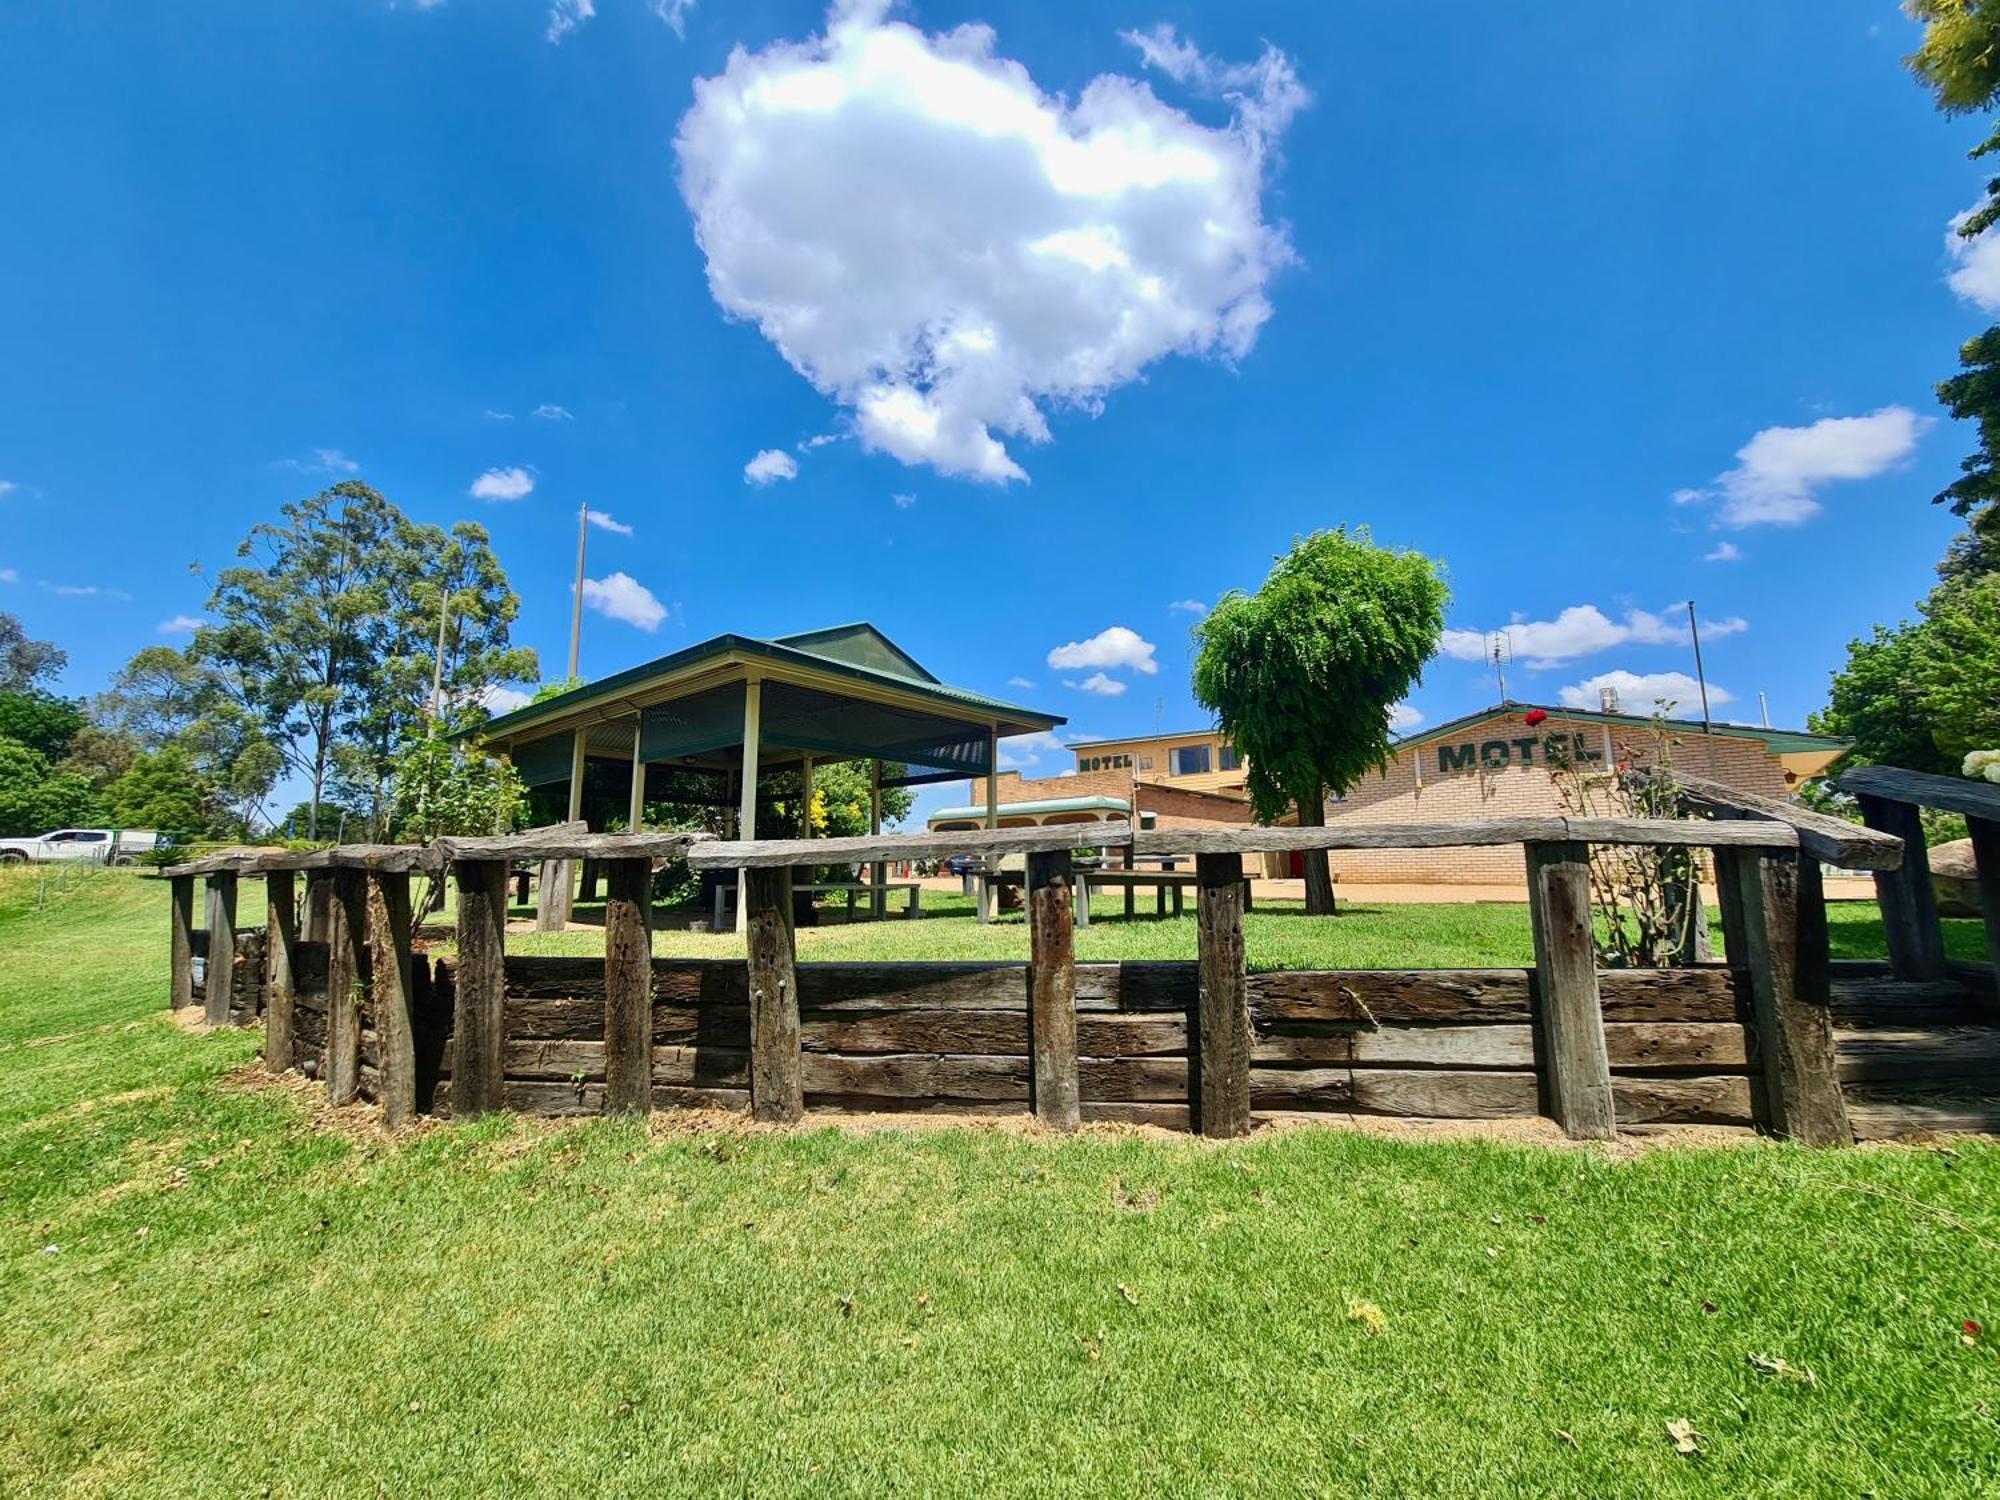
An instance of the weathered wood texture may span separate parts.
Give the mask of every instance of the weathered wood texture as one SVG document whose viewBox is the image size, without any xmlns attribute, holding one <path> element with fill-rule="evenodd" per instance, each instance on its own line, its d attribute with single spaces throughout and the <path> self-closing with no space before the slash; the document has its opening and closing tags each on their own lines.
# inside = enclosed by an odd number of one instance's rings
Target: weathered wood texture
<svg viewBox="0 0 2000 1500">
<path fill-rule="evenodd" d="M 566 928 L 573 911 L 575 868 L 573 861 L 567 858 L 546 858 L 541 861 L 537 890 L 536 929 L 543 932 L 560 932 Z"/>
<path fill-rule="evenodd" d="M 504 1021 L 506 990 L 505 924 L 507 863 L 503 860 L 457 860 L 454 870 L 458 893 L 458 960 L 453 973 L 453 1029 L 450 1070 L 453 1081 L 452 1109 L 463 1118 L 502 1108 Z"/>
<path fill-rule="evenodd" d="M 605 914 L 605 968 L 606 1108 L 615 1112 L 646 1113 L 652 1108 L 651 861 L 645 858 L 621 858 L 608 863 Z"/>
<path fill-rule="evenodd" d="M 1902 841 L 1906 851 L 1898 869 L 1876 871 L 1875 882 L 1891 967 L 1899 978 L 1917 980 L 1941 978 L 1947 966 L 1919 810 L 1913 803 L 1864 794 L 1858 798 L 1865 823 Z M 1858 772 L 1842 778 L 1843 787 Z"/>
<path fill-rule="evenodd" d="M 1071 850 L 1037 851 L 1027 856 L 1026 901 L 1031 950 L 1028 1003 L 1031 1044 L 1031 1094 L 1034 1113 L 1042 1123 L 1064 1130 L 1077 1128 L 1081 1120 L 1074 942 L 1074 873 Z"/>
<path fill-rule="evenodd" d="M 799 1001 L 795 964 L 791 877 L 789 868 L 757 867 L 747 872 L 745 887 L 752 1070 L 750 1081 L 752 1114 L 759 1121 L 794 1122 L 803 1114 Z"/>
<path fill-rule="evenodd" d="M 2000 788 L 1986 782 L 1958 777 L 1949 777 L 1877 765 L 1848 770 L 1837 778 L 1837 787 L 1856 796 L 1948 811 L 2000 822 Z"/>
<path fill-rule="evenodd" d="M 1560 816 L 1535 816 L 1434 824 L 1366 825 L 1351 823 L 1296 827 L 1238 826 L 1144 830 L 1132 837 L 1134 852 L 1141 855 L 1291 852 L 1350 849 L 1412 849 L 1573 842 L 1643 846 L 1752 847 L 1795 848 L 1799 837 L 1789 825 L 1765 821 L 1724 822 L 1662 819 L 1567 818 Z"/>
<path fill-rule="evenodd" d="M 178 876 L 170 882 L 170 976 L 169 1006 L 173 1011 L 191 1007 L 194 999 L 193 977 L 194 881 L 193 876 Z"/>
<path fill-rule="evenodd" d="M 862 863 L 877 860 L 926 859 L 958 854 L 992 857 L 1078 847 L 1112 847 L 1124 845 L 1132 836 L 1129 823 L 1109 822 L 1098 824 L 921 834 L 898 834 L 820 839 L 714 841 L 697 844 L 687 851 L 687 863 L 698 871 Z"/>
<path fill-rule="evenodd" d="M 1702 778 L 1681 775 L 1679 781 L 1690 805 L 1732 818 L 1744 815 L 1784 822 L 1796 830 L 1802 852 L 1827 864 L 1854 869 L 1896 869 L 1904 858 L 1901 841 L 1872 829 L 1808 809 L 1796 803 L 1760 796 Z"/>
<path fill-rule="evenodd" d="M 1201 1133 L 1213 1139 L 1247 1135 L 1252 1092 L 1250 1074 L 1251 1017 L 1243 929 L 1243 874 L 1240 854 L 1197 855 L 1197 892 L 1198 989 L 1195 1105 Z"/>
<path fill-rule="evenodd" d="M 268 1071 L 283 1072 L 295 1064 L 294 1010 L 296 1001 L 295 948 L 299 937 L 294 875 L 290 872 L 274 872 L 266 881 L 267 915 L 265 950 L 265 1061 Z"/>
<path fill-rule="evenodd" d="M 1530 908 L 1540 1009 L 1539 1022 L 1551 1112 L 1566 1134 L 1575 1139 L 1611 1139 L 1615 1134 L 1614 1104 L 1599 998 L 1593 936 L 1588 845 L 1574 843 L 1530 844 L 1527 849 Z"/>
<path fill-rule="evenodd" d="M 1852 1138 L 1837 1077 L 1832 1039 L 1824 903 L 1817 863 L 1789 852 L 1739 856 L 1722 899 L 1736 903 L 1745 941 L 1756 1052 L 1761 1059 L 1771 1126 L 1808 1145 L 1846 1144 Z"/>
<path fill-rule="evenodd" d="M 234 984 L 234 941 L 238 896 L 238 876 L 228 873 L 219 873 L 206 877 L 206 902 L 205 929 L 209 935 L 204 984 L 205 1020 L 211 1026 L 229 1025 L 230 1000 Z"/>
<path fill-rule="evenodd" d="M 370 978 L 368 945 L 367 876 L 359 870 L 341 869 L 333 875 L 329 949 L 326 1086 L 329 1101 L 336 1105 L 352 1102 L 359 1090 L 361 1007 Z"/>
<path fill-rule="evenodd" d="M 369 998 L 376 1039 L 376 1063 L 380 1076 L 378 1097 L 383 1109 L 383 1125 L 391 1131 L 406 1127 L 417 1113 L 416 999 L 412 973 L 410 876 L 403 873 L 376 873 L 368 876 Z"/>
<path fill-rule="evenodd" d="M 1967 825 L 1975 858 L 1990 970 L 2000 984 L 2000 821 L 1968 816 Z"/>
</svg>

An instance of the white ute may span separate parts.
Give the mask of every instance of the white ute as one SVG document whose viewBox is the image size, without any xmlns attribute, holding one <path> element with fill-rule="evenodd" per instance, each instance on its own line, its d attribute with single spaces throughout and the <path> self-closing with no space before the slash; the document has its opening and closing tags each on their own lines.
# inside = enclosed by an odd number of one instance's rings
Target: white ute
<svg viewBox="0 0 2000 1500">
<path fill-rule="evenodd" d="M 16 863 L 89 862 L 123 866 L 133 864 L 139 856 L 151 852 L 158 843 L 158 833 L 143 830 L 59 829 L 36 838 L 0 839 L 0 864 Z"/>
</svg>

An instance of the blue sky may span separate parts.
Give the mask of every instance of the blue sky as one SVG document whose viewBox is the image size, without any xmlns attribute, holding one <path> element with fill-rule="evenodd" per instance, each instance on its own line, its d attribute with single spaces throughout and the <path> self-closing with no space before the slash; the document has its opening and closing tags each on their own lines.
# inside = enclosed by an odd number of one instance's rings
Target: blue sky
<svg viewBox="0 0 2000 1500">
<path fill-rule="evenodd" d="M 743 0 L 212 1 L 202 6 L 79 0 L 0 14 L 0 605 L 71 652 L 64 690 L 81 695 L 204 603 L 189 563 L 221 566 L 249 526 L 333 477 L 360 476 L 419 518 L 484 522 L 525 601 L 519 636 L 560 676 L 578 503 L 631 530 L 593 530 L 584 672 L 601 675 L 726 630 L 770 635 L 868 617 L 948 680 L 1060 712 L 1089 737 L 1198 723 L 1187 689 L 1189 607 L 1256 582 L 1295 533 L 1347 521 L 1448 566 L 1454 634 L 1409 705 L 1431 723 L 1493 701 L 1481 634 L 1516 621 L 1512 694 L 1545 701 L 1691 668 L 1670 607 L 1699 600 L 1710 676 L 1732 716 L 1802 722 L 1855 633 L 1910 612 L 1954 526 L 1929 503 L 1972 440 L 1940 419 L 1930 390 L 2000 299 L 2000 250 L 1947 251 L 1947 221 L 1976 197 L 1978 121 L 1942 121 L 1899 65 L 1916 32 L 1891 4 L 1821 0 L 1631 7 L 1388 6 L 927 0 L 882 13 Z M 1068 758 L 1030 745 L 1036 775 Z"/>
</svg>

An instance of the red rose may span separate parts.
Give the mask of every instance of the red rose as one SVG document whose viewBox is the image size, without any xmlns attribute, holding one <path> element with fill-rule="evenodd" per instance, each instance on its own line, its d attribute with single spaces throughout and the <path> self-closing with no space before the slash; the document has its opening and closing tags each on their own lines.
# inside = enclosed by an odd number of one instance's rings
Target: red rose
<svg viewBox="0 0 2000 1500">
<path fill-rule="evenodd" d="M 1539 708 L 1529 710 L 1524 717 L 1525 724 L 1530 727 L 1538 726 L 1548 718 L 1547 712 Z"/>
</svg>

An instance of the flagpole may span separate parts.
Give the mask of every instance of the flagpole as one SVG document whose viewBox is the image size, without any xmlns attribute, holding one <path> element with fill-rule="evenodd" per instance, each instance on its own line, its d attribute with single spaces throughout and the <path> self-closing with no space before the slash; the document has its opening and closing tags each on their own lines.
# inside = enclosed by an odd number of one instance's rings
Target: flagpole
<svg viewBox="0 0 2000 1500">
<path fill-rule="evenodd" d="M 588 523 L 588 508 L 586 502 L 580 504 L 576 572 L 573 590 L 573 611 L 567 677 L 573 681 L 579 677 L 580 651 L 580 637 L 583 608 L 583 586 L 585 577 Z"/>
<path fill-rule="evenodd" d="M 1702 708 L 1703 728 L 1707 750 L 1707 767 L 1711 777 L 1716 773 L 1712 725 L 1708 692 L 1706 684 L 1694 601 L 1690 599 L 1686 604 Z"/>
</svg>

